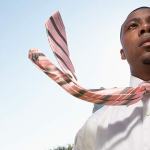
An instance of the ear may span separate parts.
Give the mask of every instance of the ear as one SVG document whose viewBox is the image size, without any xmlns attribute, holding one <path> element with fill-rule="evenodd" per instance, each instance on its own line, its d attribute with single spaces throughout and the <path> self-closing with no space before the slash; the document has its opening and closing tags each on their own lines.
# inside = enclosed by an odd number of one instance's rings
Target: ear
<svg viewBox="0 0 150 150">
<path fill-rule="evenodd" d="M 124 50 L 124 49 L 121 49 L 120 52 L 122 61 L 123 60 L 127 59 L 126 58 L 126 56 Z"/>
</svg>

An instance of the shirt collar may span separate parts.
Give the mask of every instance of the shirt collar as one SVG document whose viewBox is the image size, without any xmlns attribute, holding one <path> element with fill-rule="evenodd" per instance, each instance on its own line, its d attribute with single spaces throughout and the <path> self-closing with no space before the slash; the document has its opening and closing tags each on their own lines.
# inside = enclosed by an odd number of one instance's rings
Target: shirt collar
<svg viewBox="0 0 150 150">
<path fill-rule="evenodd" d="M 130 78 L 130 85 L 131 87 L 135 87 L 139 85 L 139 84 L 143 82 L 143 80 L 134 76 L 131 75 Z"/>
</svg>

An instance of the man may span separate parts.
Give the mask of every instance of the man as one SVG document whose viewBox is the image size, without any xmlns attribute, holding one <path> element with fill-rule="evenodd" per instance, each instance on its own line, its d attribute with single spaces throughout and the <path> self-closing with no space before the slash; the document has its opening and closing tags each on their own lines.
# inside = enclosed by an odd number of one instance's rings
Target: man
<svg viewBox="0 0 150 150">
<path fill-rule="evenodd" d="M 87 121 L 84 125 L 79 131 L 76 137 L 74 146 L 74 150 L 131 150 L 129 149 L 136 150 L 150 150 L 150 94 L 146 94 L 140 101 L 132 105 L 128 106 L 104 106 L 93 113 L 91 117 Z M 121 28 L 120 36 L 122 47 L 121 52 L 120 50 L 122 60 L 126 59 L 129 63 L 131 74 L 130 82 L 130 86 L 135 87 L 142 83 L 144 81 L 150 81 L 150 7 L 141 7 L 132 11 L 128 16 L 123 24 Z"/>
</svg>

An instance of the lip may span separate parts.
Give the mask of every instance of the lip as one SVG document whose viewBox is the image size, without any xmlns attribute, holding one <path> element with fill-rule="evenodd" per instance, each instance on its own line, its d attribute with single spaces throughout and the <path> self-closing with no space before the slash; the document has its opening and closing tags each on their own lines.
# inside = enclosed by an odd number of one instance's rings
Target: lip
<svg viewBox="0 0 150 150">
<path fill-rule="evenodd" d="M 140 41 L 138 46 L 141 47 L 150 47 L 150 36 L 146 37 L 143 37 Z"/>
<path fill-rule="evenodd" d="M 141 46 L 144 47 L 150 47 L 150 42 L 146 42 Z"/>
</svg>

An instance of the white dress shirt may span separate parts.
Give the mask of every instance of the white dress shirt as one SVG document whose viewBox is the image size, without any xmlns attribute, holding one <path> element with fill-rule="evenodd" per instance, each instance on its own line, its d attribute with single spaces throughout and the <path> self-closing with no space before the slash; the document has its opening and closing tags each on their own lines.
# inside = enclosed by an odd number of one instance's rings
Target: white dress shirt
<svg viewBox="0 0 150 150">
<path fill-rule="evenodd" d="M 92 114 L 80 130 L 76 136 L 75 142 L 73 150 L 150 150 L 150 94 L 148 94 L 144 96 L 142 100 L 132 105 L 128 106 L 104 106 Z M 130 86 L 134 87 L 139 85 L 139 84 L 144 81 L 135 77 L 131 76 L 130 82 Z"/>
</svg>

